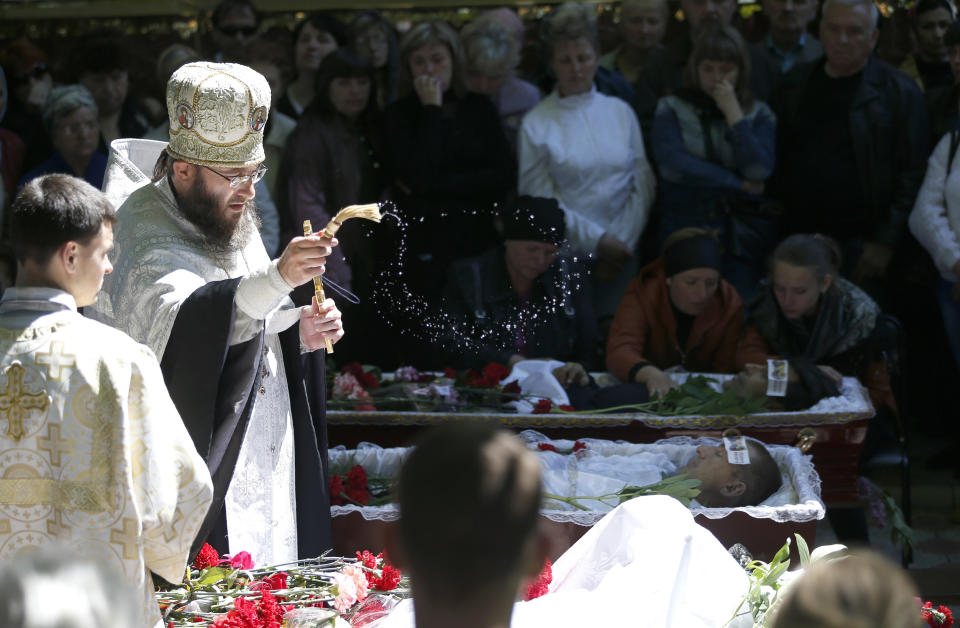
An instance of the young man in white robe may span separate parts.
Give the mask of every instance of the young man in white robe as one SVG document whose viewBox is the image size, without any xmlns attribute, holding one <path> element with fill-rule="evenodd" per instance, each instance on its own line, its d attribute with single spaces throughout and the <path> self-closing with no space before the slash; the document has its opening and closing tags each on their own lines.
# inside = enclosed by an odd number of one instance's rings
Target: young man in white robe
<svg viewBox="0 0 960 628">
<path fill-rule="evenodd" d="M 92 305 L 105 275 L 113 269 L 107 256 L 113 241 L 114 210 L 103 194 L 82 180 L 57 173 L 35 179 L 23 188 L 12 207 L 11 234 L 17 260 L 17 281 L 0 299 L 0 562 L 6 562 L 22 551 L 56 542 L 112 568 L 139 591 L 140 627 L 163 625 L 155 599 L 151 572 L 175 584 L 182 580 L 189 549 L 211 503 L 212 485 L 207 468 L 196 450 L 165 387 L 155 353 L 119 331 L 79 315 L 76 308 Z"/>
<path fill-rule="evenodd" d="M 297 309 L 288 296 L 292 289 L 323 273 L 325 259 L 336 242 L 316 235 L 294 238 L 275 261 L 268 257 L 257 231 L 254 186 L 264 175 L 263 133 L 270 103 L 270 89 L 264 77 L 243 65 L 199 62 L 184 65 L 171 76 L 167 90 L 170 143 L 122 139 L 113 143 L 104 190 L 119 209 L 113 274 L 106 279 L 94 316 L 123 330 L 157 352 L 169 391 L 214 480 L 214 502 L 192 550 L 207 541 L 221 553 L 248 551 L 259 565 L 274 564 L 318 555 L 331 547 L 326 471 L 326 434 L 323 391 L 305 391 L 304 376 L 323 381 L 323 352 L 309 353 L 343 336 L 340 314 L 331 301 Z"/>
</svg>

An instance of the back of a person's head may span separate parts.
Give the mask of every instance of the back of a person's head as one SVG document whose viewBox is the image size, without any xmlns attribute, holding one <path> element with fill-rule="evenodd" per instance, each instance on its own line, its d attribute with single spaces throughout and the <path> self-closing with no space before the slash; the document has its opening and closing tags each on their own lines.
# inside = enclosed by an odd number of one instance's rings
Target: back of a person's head
<svg viewBox="0 0 960 628">
<path fill-rule="evenodd" d="M 129 628 L 136 625 L 138 598 L 120 572 L 75 554 L 68 548 L 51 546 L 22 553 L 11 559 L 5 559 L 0 567 L 0 625 L 4 628 Z"/>
<path fill-rule="evenodd" d="M 24 185 L 13 202 L 10 221 L 10 235 L 17 261 L 23 263 L 29 260 L 43 265 L 58 248 L 71 240 L 84 245 L 98 235 L 104 223 L 112 225 L 116 222 L 116 212 L 103 193 L 82 179 L 64 174 L 51 174 L 36 178 Z"/>
<path fill-rule="evenodd" d="M 782 602 L 776 608 L 772 628 L 918 628 L 923 625 L 920 614 L 917 589 L 906 573 L 875 552 L 863 551 L 837 560 L 815 563 L 788 589 Z"/>
<path fill-rule="evenodd" d="M 424 592 L 435 599 L 460 599 L 483 594 L 519 577 L 537 530 L 541 491 L 540 462 L 522 443 L 509 433 L 490 426 L 470 423 L 438 427 L 424 434 L 403 466 L 399 480 L 400 542 L 419 595 Z"/>
<path fill-rule="evenodd" d="M 743 467 L 740 473 L 740 478 L 746 485 L 744 493 L 739 496 L 739 502 L 736 506 L 749 506 L 758 505 L 775 493 L 781 486 L 782 480 L 779 467 L 767 448 L 762 443 L 749 439 L 745 439 L 750 459 L 750 464 Z"/>
</svg>

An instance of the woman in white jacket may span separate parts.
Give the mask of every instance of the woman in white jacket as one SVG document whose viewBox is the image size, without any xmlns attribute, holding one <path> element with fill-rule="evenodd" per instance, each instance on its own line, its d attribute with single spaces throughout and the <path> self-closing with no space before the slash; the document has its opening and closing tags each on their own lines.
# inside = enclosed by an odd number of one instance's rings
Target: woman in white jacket
<svg viewBox="0 0 960 628">
<path fill-rule="evenodd" d="M 955 159 L 960 139 L 960 131 L 955 130 L 943 136 L 937 145 L 928 161 L 927 172 L 909 219 L 910 230 L 931 256 L 942 278 L 936 291 L 950 347 L 956 361 L 960 366 L 960 161 Z"/>
<path fill-rule="evenodd" d="M 597 92 L 593 82 L 599 60 L 599 44 L 595 19 L 591 9 L 581 4 L 566 4 L 555 11 L 550 26 L 549 57 L 557 82 L 555 90 L 524 117 L 519 139 L 519 193 L 557 199 L 565 214 L 568 239 L 575 253 L 594 256 L 595 312 L 601 320 L 614 314 L 628 283 L 637 272 L 636 245 L 646 223 L 654 192 L 655 180 L 645 153 L 640 129 L 635 113 L 624 101 Z"/>
</svg>

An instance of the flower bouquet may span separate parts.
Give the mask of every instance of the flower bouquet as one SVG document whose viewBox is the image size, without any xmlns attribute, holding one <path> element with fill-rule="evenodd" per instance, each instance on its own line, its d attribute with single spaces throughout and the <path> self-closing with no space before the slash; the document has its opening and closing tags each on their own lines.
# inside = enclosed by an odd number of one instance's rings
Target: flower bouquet
<svg viewBox="0 0 960 628">
<path fill-rule="evenodd" d="M 409 596 L 409 587 L 398 569 L 387 562 L 383 554 L 375 555 L 368 551 L 358 552 L 355 559 L 326 556 L 258 569 L 247 551 L 220 558 L 212 547 L 205 544 L 191 565 L 187 567 L 183 581 L 177 586 L 158 580 L 156 596 L 166 627 L 207 626 L 218 628 L 278 628 L 282 625 L 297 625 L 296 615 L 310 614 L 310 622 L 301 625 L 339 627 L 368 625 L 388 612 L 401 598 Z"/>
<path fill-rule="evenodd" d="M 447 367 L 442 373 L 419 372 L 413 367 L 400 367 L 391 376 L 386 376 L 376 367 L 353 362 L 344 366 L 337 375 L 330 370 L 328 409 L 337 410 L 374 411 L 378 410 L 436 412 L 511 412 L 507 404 L 522 398 L 519 387 L 501 386 L 500 382 L 509 376 L 510 370 L 505 366 L 491 362 L 480 371 L 472 369 L 459 372 Z"/>
</svg>

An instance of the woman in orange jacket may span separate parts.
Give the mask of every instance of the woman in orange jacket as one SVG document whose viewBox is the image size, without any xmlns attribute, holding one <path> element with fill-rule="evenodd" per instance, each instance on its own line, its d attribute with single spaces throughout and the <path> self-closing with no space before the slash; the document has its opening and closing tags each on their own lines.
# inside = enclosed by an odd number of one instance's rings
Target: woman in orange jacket
<svg viewBox="0 0 960 628">
<path fill-rule="evenodd" d="M 679 365 L 689 371 L 712 372 L 734 372 L 737 345 L 743 327 L 743 305 L 735 288 L 720 277 L 721 251 L 719 243 L 711 232 L 697 228 L 685 228 L 674 233 L 666 240 L 662 257 L 645 267 L 629 285 L 616 313 L 607 342 L 606 363 L 608 370 L 622 381 L 644 384 L 650 393 L 663 393 L 676 385 L 663 371 Z"/>
</svg>

